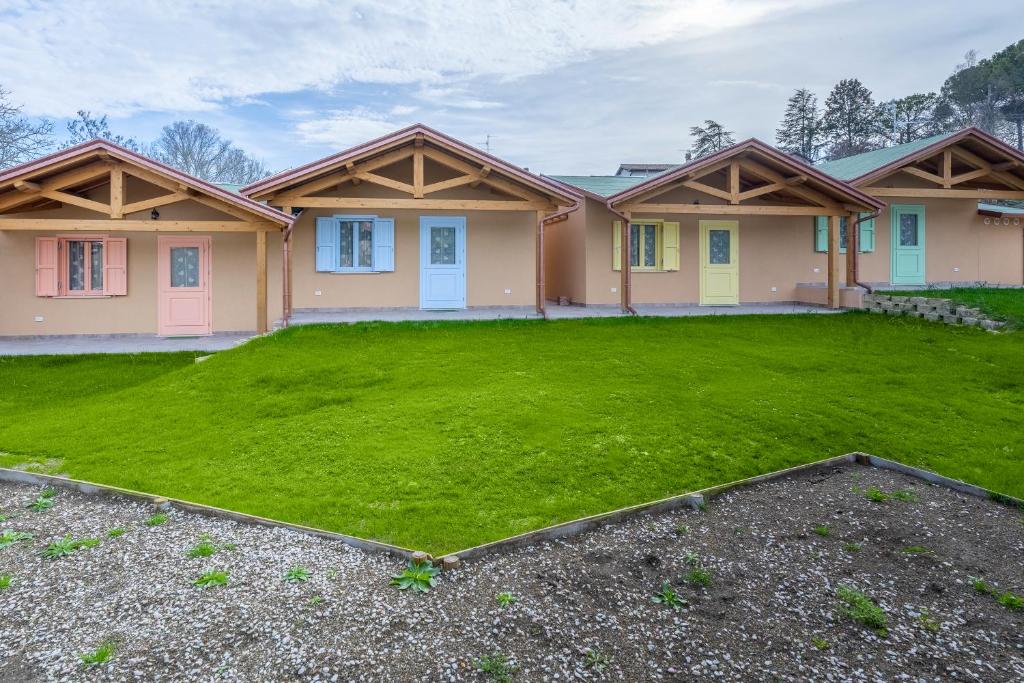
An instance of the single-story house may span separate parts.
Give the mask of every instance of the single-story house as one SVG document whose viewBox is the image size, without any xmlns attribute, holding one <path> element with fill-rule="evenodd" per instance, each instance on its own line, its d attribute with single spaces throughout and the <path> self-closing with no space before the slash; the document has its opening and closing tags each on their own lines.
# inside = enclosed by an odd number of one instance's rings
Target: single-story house
<svg viewBox="0 0 1024 683">
<path fill-rule="evenodd" d="M 219 331 L 267 331 L 269 321 L 280 317 L 280 297 L 268 298 L 267 291 L 281 291 L 279 255 L 282 232 L 291 226 L 292 216 L 188 175 L 105 140 L 93 140 L 0 172 L 0 336 L 111 334 L 207 335 Z"/>
<path fill-rule="evenodd" d="M 548 229 L 547 292 L 581 305 L 619 305 L 628 311 L 632 304 L 680 304 L 725 305 L 803 301 L 851 306 L 859 305 L 859 288 L 840 286 L 842 265 L 851 270 L 856 265 L 839 254 L 840 227 L 847 221 L 865 223 L 884 207 L 884 202 L 758 140 L 751 139 L 653 176 L 551 176 L 555 180 L 584 194 L 582 208 Z M 825 217 L 827 254 L 815 250 L 814 222 L 819 215 Z"/>
<path fill-rule="evenodd" d="M 294 312 L 327 312 L 352 309 L 457 309 L 479 307 L 521 307 L 543 311 L 546 299 L 544 276 L 544 225 L 578 206 L 579 196 L 562 185 L 529 172 L 422 125 L 415 125 L 300 167 L 266 178 L 241 189 L 243 195 L 298 216 L 285 234 L 284 316 Z"/>
<path fill-rule="evenodd" d="M 995 200 L 1024 200 L 1024 153 L 973 127 L 955 133 L 938 135 L 821 164 L 817 168 L 887 203 L 869 231 L 855 234 L 860 252 L 859 280 L 873 287 L 986 283 L 1002 285 L 1024 284 L 1024 235 L 1018 217 L 1004 216 L 1005 208 L 992 206 L 986 209 L 978 203 Z M 814 249 L 821 251 L 825 249 L 824 220 L 816 220 Z"/>
</svg>

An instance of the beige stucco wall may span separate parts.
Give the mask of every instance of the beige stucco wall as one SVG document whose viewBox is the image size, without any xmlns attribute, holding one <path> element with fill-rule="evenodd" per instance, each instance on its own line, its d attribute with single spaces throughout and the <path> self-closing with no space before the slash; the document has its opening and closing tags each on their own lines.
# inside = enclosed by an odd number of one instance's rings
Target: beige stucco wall
<svg viewBox="0 0 1024 683">
<path fill-rule="evenodd" d="M 315 269 L 315 219 L 319 216 L 342 215 L 346 211 L 327 209 L 310 209 L 303 212 L 294 227 L 293 280 L 294 309 L 418 307 L 420 282 L 420 216 L 464 216 L 466 220 L 466 280 L 467 306 L 530 306 L 535 303 L 536 289 L 536 214 L 532 212 L 483 211 L 441 211 L 364 209 L 348 212 L 395 219 L 395 271 L 379 273 L 321 273 Z"/>
<path fill-rule="evenodd" d="M 545 281 L 546 297 L 550 300 L 556 300 L 560 297 L 568 297 L 572 303 L 581 303 L 586 301 L 587 274 L 586 269 L 586 233 L 588 204 L 595 201 L 589 198 L 575 211 L 569 214 L 567 220 L 545 226 Z"/>
<path fill-rule="evenodd" d="M 35 237 L 70 233 L 66 231 L 0 231 L 0 336 L 144 333 L 157 333 L 157 281 L 156 258 L 157 232 L 133 232 L 103 233 L 128 238 L 127 296 L 84 298 L 77 297 L 51 298 L 35 296 Z M 214 331 L 250 331 L 256 329 L 255 267 L 255 235 L 251 233 L 212 233 L 212 321 Z M 271 232 L 268 236 L 268 317 L 271 322 L 280 318 L 282 309 L 281 284 L 281 233 Z M 218 220 L 231 219 L 208 207 L 190 201 L 159 208 L 160 220 Z M 77 207 L 63 207 L 55 210 L 31 212 L 24 217 L 80 219 L 97 218 L 97 214 Z M 148 186 L 135 183 L 132 177 L 127 188 L 127 201 L 135 201 L 158 193 Z M 106 190 L 102 187 L 92 197 L 103 202 Z M 167 235 L 199 235 L 203 233 L 163 232 Z M 43 322 L 35 322 L 35 316 L 43 316 Z M 132 219 L 144 218 L 133 214 Z"/>
</svg>

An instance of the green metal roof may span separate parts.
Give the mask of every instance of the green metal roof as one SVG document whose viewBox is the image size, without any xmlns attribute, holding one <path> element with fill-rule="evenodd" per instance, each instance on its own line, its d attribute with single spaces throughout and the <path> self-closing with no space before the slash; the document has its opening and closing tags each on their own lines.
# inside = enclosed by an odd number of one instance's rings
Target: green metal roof
<svg viewBox="0 0 1024 683">
<path fill-rule="evenodd" d="M 563 175 L 549 175 L 548 177 L 565 184 L 576 187 L 599 196 L 606 198 L 637 185 L 656 176 L 585 176 Z"/>
<path fill-rule="evenodd" d="M 899 145 L 888 147 L 818 164 L 817 169 L 841 180 L 848 181 L 857 178 L 909 155 L 953 135 L 952 133 L 945 133 Z"/>
<path fill-rule="evenodd" d="M 1024 215 L 1024 208 L 1008 205 L 979 202 L 978 207 L 979 210 L 985 210 L 1014 215 Z"/>
</svg>

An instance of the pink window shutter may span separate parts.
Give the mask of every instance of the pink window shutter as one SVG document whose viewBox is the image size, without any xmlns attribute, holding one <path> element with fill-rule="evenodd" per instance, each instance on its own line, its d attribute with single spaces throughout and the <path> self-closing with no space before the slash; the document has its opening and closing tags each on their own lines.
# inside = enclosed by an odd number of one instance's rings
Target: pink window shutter
<svg viewBox="0 0 1024 683">
<path fill-rule="evenodd" d="M 35 281 L 36 296 L 45 297 L 58 296 L 58 274 L 59 270 L 58 245 L 58 239 L 54 237 L 37 237 L 35 245 Z"/>
<path fill-rule="evenodd" d="M 127 251 L 126 238 L 106 238 L 104 242 L 103 256 L 104 278 L 104 294 L 114 296 L 127 294 Z"/>
</svg>

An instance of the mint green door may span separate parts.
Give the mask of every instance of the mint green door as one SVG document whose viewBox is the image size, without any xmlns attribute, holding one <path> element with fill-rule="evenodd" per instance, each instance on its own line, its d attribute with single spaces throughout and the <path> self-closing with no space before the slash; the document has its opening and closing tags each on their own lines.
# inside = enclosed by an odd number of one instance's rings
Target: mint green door
<svg viewBox="0 0 1024 683">
<path fill-rule="evenodd" d="M 891 210 L 891 237 L 892 243 L 891 280 L 892 284 L 926 284 L 925 222 L 925 207 L 920 205 L 892 205 Z"/>
</svg>

